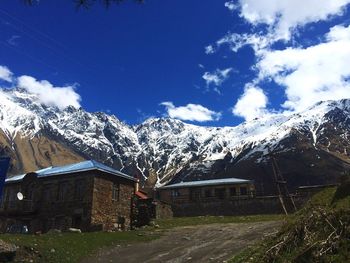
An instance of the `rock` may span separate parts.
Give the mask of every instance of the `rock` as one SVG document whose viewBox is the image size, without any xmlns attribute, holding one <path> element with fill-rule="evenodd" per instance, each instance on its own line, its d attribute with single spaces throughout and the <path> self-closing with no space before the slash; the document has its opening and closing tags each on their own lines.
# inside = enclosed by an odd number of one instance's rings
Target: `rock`
<svg viewBox="0 0 350 263">
<path fill-rule="evenodd" d="M 16 246 L 12 244 L 7 243 L 1 240 L 0 241 L 0 262 L 9 262 L 13 261 L 16 255 Z"/>
<path fill-rule="evenodd" d="M 46 233 L 51 234 L 58 234 L 62 232 L 61 230 L 57 229 L 51 229 Z"/>
<path fill-rule="evenodd" d="M 151 220 L 149 223 L 149 226 L 154 227 L 156 225 L 155 221 Z"/>
<path fill-rule="evenodd" d="M 55 249 L 53 247 L 50 251 L 51 253 L 55 253 Z"/>
<path fill-rule="evenodd" d="M 82 233 L 81 229 L 74 228 L 70 228 L 69 227 L 68 232 L 75 233 Z"/>
</svg>

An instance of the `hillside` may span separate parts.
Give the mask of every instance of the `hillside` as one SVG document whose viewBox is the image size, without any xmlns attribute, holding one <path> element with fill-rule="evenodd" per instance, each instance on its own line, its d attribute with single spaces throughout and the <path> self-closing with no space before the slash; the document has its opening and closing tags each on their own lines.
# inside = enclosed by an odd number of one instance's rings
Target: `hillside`
<svg viewBox="0 0 350 263">
<path fill-rule="evenodd" d="M 317 194 L 309 201 L 305 207 L 289 220 L 282 228 L 279 232 L 274 234 L 255 247 L 249 249 L 232 259 L 231 263 L 292 262 L 326 262 L 341 263 L 350 261 L 349 251 L 350 247 L 350 182 L 349 179 L 337 188 L 327 189 Z"/>
<path fill-rule="evenodd" d="M 21 89 L 0 90 L 0 153 L 12 156 L 11 174 L 30 171 L 50 165 L 60 165 L 75 162 L 82 159 L 95 159 L 139 178 L 150 186 L 161 185 L 170 181 L 174 182 L 190 180 L 197 180 L 216 177 L 241 177 L 255 180 L 258 190 L 265 193 L 273 191 L 272 172 L 267 154 L 272 150 L 276 153 L 279 165 L 291 188 L 301 185 L 334 183 L 339 175 L 350 167 L 350 100 L 330 101 L 321 102 L 303 112 L 292 114 L 276 114 L 244 123 L 234 127 L 205 127 L 188 124 L 170 118 L 153 118 L 134 126 L 127 125 L 114 116 L 102 112 L 90 113 L 81 108 L 68 107 L 62 110 L 40 104 L 36 96 Z"/>
</svg>

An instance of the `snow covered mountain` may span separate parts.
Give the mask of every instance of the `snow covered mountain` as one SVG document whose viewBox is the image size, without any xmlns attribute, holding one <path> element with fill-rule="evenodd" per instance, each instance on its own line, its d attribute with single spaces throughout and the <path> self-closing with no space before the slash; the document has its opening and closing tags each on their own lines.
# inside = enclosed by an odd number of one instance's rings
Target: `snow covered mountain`
<svg viewBox="0 0 350 263">
<path fill-rule="evenodd" d="M 152 118 L 139 125 L 130 126 L 120 121 L 114 116 L 99 112 L 91 113 L 72 107 L 62 110 L 40 104 L 37 96 L 20 89 L 0 90 L 0 154 L 10 155 L 13 159 L 11 173 L 26 172 L 50 165 L 59 165 L 73 162 L 83 159 L 95 159 L 142 179 L 150 185 L 160 185 L 170 181 L 175 182 L 183 180 L 197 180 L 218 177 L 237 177 L 254 179 L 259 191 L 270 191 L 273 185 L 268 152 L 275 151 L 281 169 L 292 188 L 299 185 L 334 182 L 341 173 L 350 168 L 350 100 L 330 101 L 321 102 L 303 112 L 292 114 L 276 114 L 257 119 L 234 127 L 202 127 L 184 123 L 178 120 L 166 118 Z"/>
</svg>

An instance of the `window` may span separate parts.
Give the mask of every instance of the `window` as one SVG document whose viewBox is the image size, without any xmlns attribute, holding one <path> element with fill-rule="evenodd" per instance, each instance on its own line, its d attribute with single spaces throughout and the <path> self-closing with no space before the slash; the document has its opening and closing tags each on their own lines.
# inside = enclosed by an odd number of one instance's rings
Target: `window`
<svg viewBox="0 0 350 263">
<path fill-rule="evenodd" d="M 173 190 L 172 189 L 171 195 L 172 193 L 172 197 L 179 197 L 180 195 L 180 194 L 179 190 L 175 190 L 177 189 Z"/>
<path fill-rule="evenodd" d="M 237 191 L 235 187 L 231 187 L 233 188 L 230 188 L 230 196 L 236 196 L 237 195 Z"/>
<path fill-rule="evenodd" d="M 1 208 L 4 208 L 7 194 L 7 189 L 4 189 L 3 195 L 1 197 Z"/>
<path fill-rule="evenodd" d="M 113 183 L 112 194 L 112 200 L 119 201 L 120 189 L 120 184 L 118 183 Z"/>
<path fill-rule="evenodd" d="M 84 196 L 85 188 L 85 181 L 83 180 L 79 180 L 75 181 L 75 189 L 74 196 L 76 200 L 82 200 Z"/>
<path fill-rule="evenodd" d="M 207 198 L 212 197 L 212 193 L 211 189 L 205 189 L 204 192 L 204 196 Z"/>
<path fill-rule="evenodd" d="M 59 185 L 58 196 L 58 201 L 63 201 L 67 199 L 68 189 L 68 183 L 66 182 L 64 182 Z"/>
<path fill-rule="evenodd" d="M 34 184 L 29 184 L 27 187 L 25 196 L 26 198 L 26 200 L 33 200 L 33 196 L 34 188 L 35 187 Z"/>
<path fill-rule="evenodd" d="M 199 200 L 201 196 L 201 192 L 200 189 L 191 189 L 190 192 L 190 200 L 194 201 Z"/>
<path fill-rule="evenodd" d="M 14 190 L 13 189 L 9 189 L 8 193 L 7 191 L 8 197 L 8 203 L 10 208 L 14 208 L 15 206 L 16 194 Z"/>
<path fill-rule="evenodd" d="M 51 184 L 47 184 L 43 186 L 43 195 L 42 195 L 44 203 L 45 202 L 50 202 L 54 201 L 52 199 L 52 186 Z"/>
<path fill-rule="evenodd" d="M 215 197 L 217 197 L 219 199 L 224 199 L 225 197 L 225 188 L 216 188 L 215 191 Z"/>
<path fill-rule="evenodd" d="M 240 187 L 240 195 L 247 195 L 247 188 L 245 187 Z"/>
</svg>

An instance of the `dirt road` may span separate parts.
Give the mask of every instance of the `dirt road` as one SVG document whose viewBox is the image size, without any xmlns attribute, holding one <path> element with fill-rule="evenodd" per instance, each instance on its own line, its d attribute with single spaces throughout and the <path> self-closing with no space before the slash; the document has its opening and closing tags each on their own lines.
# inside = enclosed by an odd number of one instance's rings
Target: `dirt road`
<svg viewBox="0 0 350 263">
<path fill-rule="evenodd" d="M 256 223 L 222 224 L 201 225 L 197 226 L 181 227 L 167 230 L 161 238 L 147 243 L 141 243 L 105 249 L 100 250 L 95 256 L 88 259 L 83 260 L 82 263 L 110 262 L 123 263 L 142 263 L 165 262 L 169 263 L 194 262 L 225 262 L 235 254 L 267 235 L 276 232 L 282 222 L 258 222 Z"/>
</svg>

